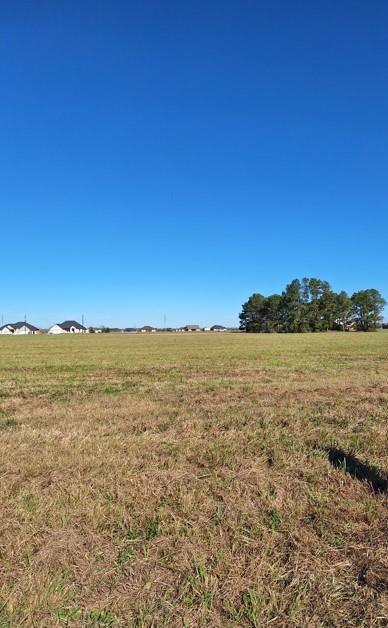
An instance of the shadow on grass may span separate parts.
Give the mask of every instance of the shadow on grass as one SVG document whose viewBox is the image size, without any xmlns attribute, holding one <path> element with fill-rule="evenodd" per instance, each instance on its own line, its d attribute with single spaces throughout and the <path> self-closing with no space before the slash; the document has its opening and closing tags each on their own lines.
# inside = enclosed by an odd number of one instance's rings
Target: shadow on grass
<svg viewBox="0 0 388 628">
<path fill-rule="evenodd" d="M 388 493 L 388 480 L 374 467 L 363 463 L 351 454 L 339 449 L 330 447 L 326 447 L 325 450 L 328 455 L 328 459 L 333 466 L 342 470 L 348 473 L 353 477 L 359 480 L 368 482 L 375 493 Z"/>
</svg>

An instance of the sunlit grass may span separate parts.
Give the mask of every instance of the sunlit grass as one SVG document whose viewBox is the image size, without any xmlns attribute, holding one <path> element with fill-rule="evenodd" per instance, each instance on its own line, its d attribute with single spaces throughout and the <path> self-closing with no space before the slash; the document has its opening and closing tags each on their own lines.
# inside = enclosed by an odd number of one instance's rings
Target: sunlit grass
<svg viewBox="0 0 388 628">
<path fill-rule="evenodd" d="M 0 626 L 354 626 L 384 626 L 387 619 L 387 496 L 329 461 L 326 450 L 331 446 L 349 452 L 384 475 L 388 467 L 388 332 L 365 334 L 253 335 L 237 334 L 95 335 L 79 337 L 0 337 L 0 449 L 1 453 Z"/>
</svg>

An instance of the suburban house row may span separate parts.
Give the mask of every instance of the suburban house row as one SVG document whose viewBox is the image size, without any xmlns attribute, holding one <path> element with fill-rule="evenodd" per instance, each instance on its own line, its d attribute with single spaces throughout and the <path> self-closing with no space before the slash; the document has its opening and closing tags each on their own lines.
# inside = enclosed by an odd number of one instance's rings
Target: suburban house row
<svg viewBox="0 0 388 628">
<path fill-rule="evenodd" d="M 41 330 L 33 325 L 25 321 L 20 322 L 4 324 L 0 329 L 0 334 L 15 335 L 32 335 L 41 333 Z M 46 333 L 53 334 L 76 333 L 87 333 L 88 331 L 85 327 L 76 321 L 69 321 L 71 320 L 53 325 Z"/>
<path fill-rule="evenodd" d="M 204 332 L 202 331 L 225 332 L 230 330 L 222 325 L 214 325 L 211 327 L 201 327 L 198 325 L 187 325 L 177 328 L 168 328 L 160 329 L 147 325 L 140 328 L 126 328 L 122 329 L 116 328 L 87 328 L 76 321 L 72 320 L 68 320 L 61 323 L 56 323 L 46 331 L 49 334 L 70 334 L 100 333 L 107 331 L 129 333 L 153 333 L 158 331 L 181 332 Z M 11 335 L 33 335 L 45 332 L 26 321 L 5 324 L 0 327 L 0 334 Z"/>
</svg>

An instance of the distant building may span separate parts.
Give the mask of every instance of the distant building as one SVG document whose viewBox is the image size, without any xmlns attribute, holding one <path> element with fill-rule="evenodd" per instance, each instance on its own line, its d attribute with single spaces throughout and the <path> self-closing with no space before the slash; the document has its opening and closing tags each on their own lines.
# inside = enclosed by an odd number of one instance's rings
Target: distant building
<svg viewBox="0 0 388 628">
<path fill-rule="evenodd" d="M 0 333 L 2 334 L 11 335 L 15 332 L 12 326 L 13 325 L 7 324 L 0 327 Z"/>
<path fill-rule="evenodd" d="M 24 321 L 3 325 L 0 329 L 0 334 L 17 335 L 33 335 L 39 333 L 39 329 L 36 327 Z"/>
<path fill-rule="evenodd" d="M 69 320 L 62 323 L 53 325 L 48 331 L 49 334 L 54 334 L 75 333 L 87 333 L 87 329 L 82 325 L 76 321 Z"/>
<path fill-rule="evenodd" d="M 209 327 L 204 327 L 203 326 L 202 331 L 207 332 L 211 331 L 211 328 Z"/>
<path fill-rule="evenodd" d="M 227 328 L 221 325 L 214 325 L 211 327 L 211 331 L 220 332 L 226 332 L 227 330 Z"/>
<path fill-rule="evenodd" d="M 201 329 L 199 325 L 185 325 L 183 328 L 184 331 L 193 331 L 197 332 L 201 331 Z"/>
<path fill-rule="evenodd" d="M 140 330 L 141 333 L 145 333 L 156 332 L 156 328 L 153 327 L 148 325 L 144 325 Z"/>
</svg>

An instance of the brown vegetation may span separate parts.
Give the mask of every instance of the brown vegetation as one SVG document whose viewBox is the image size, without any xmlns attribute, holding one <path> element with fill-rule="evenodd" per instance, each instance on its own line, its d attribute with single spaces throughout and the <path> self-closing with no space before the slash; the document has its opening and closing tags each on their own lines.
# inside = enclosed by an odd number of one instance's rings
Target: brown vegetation
<svg viewBox="0 0 388 628">
<path fill-rule="evenodd" d="M 0 338 L 0 428 L 1 474 L 0 533 L 0 626 L 314 626 L 386 626 L 388 619 L 388 528 L 386 495 L 388 390 L 388 333 L 357 335 L 324 334 L 283 336 L 243 335 L 167 335 Z M 361 465 L 355 473 L 330 452 L 341 450 Z M 374 477 L 383 483 L 377 488 L 367 480 Z"/>
</svg>

